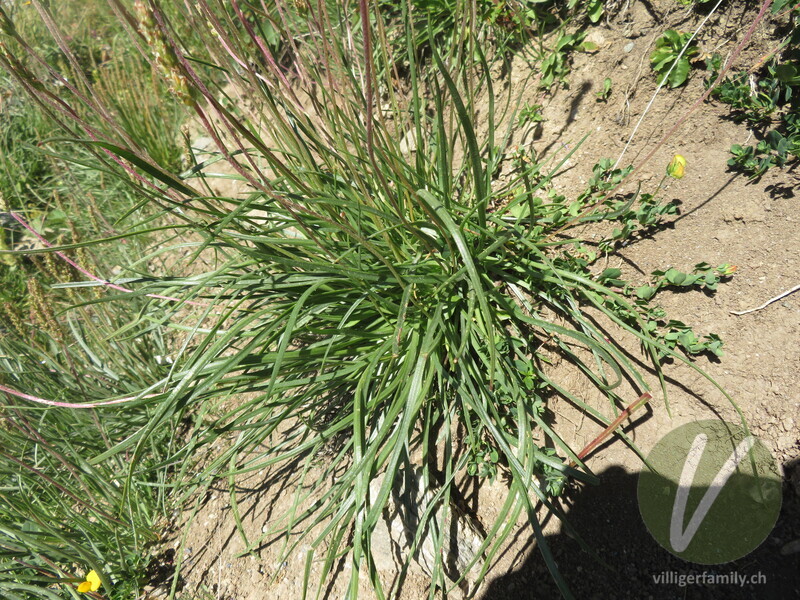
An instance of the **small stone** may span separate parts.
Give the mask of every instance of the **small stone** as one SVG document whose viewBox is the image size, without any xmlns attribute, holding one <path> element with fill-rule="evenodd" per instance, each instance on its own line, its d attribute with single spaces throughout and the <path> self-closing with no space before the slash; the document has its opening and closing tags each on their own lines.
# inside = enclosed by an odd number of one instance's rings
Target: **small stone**
<svg viewBox="0 0 800 600">
<path fill-rule="evenodd" d="M 193 143 L 193 147 L 202 150 L 207 150 L 214 147 L 214 140 L 210 137 L 200 137 L 195 139 Z"/>
<path fill-rule="evenodd" d="M 630 41 L 624 46 L 623 51 L 626 53 L 630 53 L 633 49 L 635 45 L 634 41 Z"/>
<path fill-rule="evenodd" d="M 160 586 L 156 587 L 156 586 L 149 585 L 144 587 L 143 591 L 144 593 L 144 600 L 159 600 L 167 598 L 169 595 L 169 590 L 164 587 Z"/>
<path fill-rule="evenodd" d="M 407 133 L 401 141 L 399 147 L 401 153 L 406 155 L 416 151 L 417 147 L 417 142 L 415 134 L 415 130 L 411 129 Z"/>
<path fill-rule="evenodd" d="M 585 37 L 585 41 L 595 44 L 600 48 L 606 45 L 606 40 L 602 33 L 598 30 L 593 30 Z"/>
<path fill-rule="evenodd" d="M 787 556 L 791 554 L 795 554 L 800 553 L 800 539 L 796 539 L 786 544 L 780 549 L 780 555 Z"/>
<path fill-rule="evenodd" d="M 418 528 L 420 518 L 435 495 L 435 489 L 425 489 L 421 469 L 412 468 L 407 471 L 399 473 L 387 505 L 371 536 L 372 552 L 376 567 L 381 574 L 390 580 L 397 576 L 410 551 L 409 544 Z M 443 544 L 445 577 L 449 579 L 455 574 L 464 575 L 468 587 L 474 578 L 476 567 L 467 572 L 467 566 L 478 553 L 483 540 L 472 516 L 462 512 L 457 506 L 451 505 L 444 529 L 446 538 Z M 423 573 L 430 575 L 434 570 L 436 547 L 432 534 L 428 533 L 419 546 L 413 560 Z M 369 489 L 370 498 L 377 498 L 384 476 L 380 476 L 371 482 Z M 440 517 L 443 507 L 437 506 L 436 511 Z"/>
</svg>

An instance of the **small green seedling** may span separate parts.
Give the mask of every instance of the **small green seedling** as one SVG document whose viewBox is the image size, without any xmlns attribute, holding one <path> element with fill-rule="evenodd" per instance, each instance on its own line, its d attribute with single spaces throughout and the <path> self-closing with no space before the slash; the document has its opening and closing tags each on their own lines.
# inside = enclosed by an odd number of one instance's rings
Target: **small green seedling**
<svg viewBox="0 0 800 600">
<path fill-rule="evenodd" d="M 641 320 L 645 321 L 645 329 L 669 349 L 678 348 L 691 355 L 707 353 L 720 357 L 723 355 L 723 342 L 717 334 L 710 333 L 700 338 L 691 327 L 678 320 L 666 319 L 660 308 L 645 306 L 661 289 L 684 290 L 692 288 L 714 292 L 720 283 L 729 279 L 738 268 L 727 263 L 714 267 L 706 263 L 698 263 L 690 274 L 673 268 L 653 271 L 651 284 L 626 290 L 640 299 Z"/>
<path fill-rule="evenodd" d="M 530 104 L 526 103 L 519 111 L 518 123 L 519 127 L 529 124 L 544 122 L 544 118 L 541 112 L 543 105 L 537 104 Z"/>
<path fill-rule="evenodd" d="M 610 78 L 606 77 L 603 82 L 603 89 L 596 93 L 596 98 L 598 102 L 603 102 L 607 101 L 611 93 L 612 89 L 612 81 Z"/>
<path fill-rule="evenodd" d="M 699 53 L 699 48 L 693 44 L 688 46 L 681 56 L 680 54 L 683 48 L 688 44 L 691 37 L 689 33 L 682 34 L 672 29 L 666 31 L 656 42 L 656 47 L 650 58 L 651 66 L 659 77 L 659 86 L 666 82 L 672 89 L 685 83 L 688 78 L 691 65 L 689 59 Z"/>
<path fill-rule="evenodd" d="M 564 34 L 559 37 L 552 52 L 542 61 L 540 68 L 542 76 L 540 83 L 540 87 L 544 89 L 549 89 L 556 81 L 563 82 L 570 70 L 568 58 L 569 53 L 579 47 L 585 34 L 583 33 L 577 33 L 575 34 Z"/>
<path fill-rule="evenodd" d="M 653 282 L 649 285 L 645 285 L 635 289 L 636 296 L 644 300 L 650 300 L 660 289 L 669 288 L 680 288 L 695 287 L 715 291 L 721 281 L 730 277 L 735 273 L 738 267 L 726 263 L 715 268 L 705 262 L 695 265 L 692 273 L 687 273 L 671 268 L 665 271 L 657 270 L 652 272 Z"/>
</svg>

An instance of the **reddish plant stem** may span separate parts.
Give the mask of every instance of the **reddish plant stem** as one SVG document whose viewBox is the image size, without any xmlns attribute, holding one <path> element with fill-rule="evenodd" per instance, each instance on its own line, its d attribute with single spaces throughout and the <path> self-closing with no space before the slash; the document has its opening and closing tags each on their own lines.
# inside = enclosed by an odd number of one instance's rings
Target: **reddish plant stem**
<svg viewBox="0 0 800 600">
<path fill-rule="evenodd" d="M 140 399 L 149 399 L 163 394 L 149 394 L 142 396 L 132 396 L 99 402 L 79 403 L 62 402 L 50 400 L 27 394 L 0 384 L 0 392 L 8 394 L 22 399 L 49 406 L 64 408 L 86 409 L 97 408 L 128 403 Z"/>
<path fill-rule="evenodd" d="M 60 258 L 89 278 L 100 283 L 105 286 L 126 293 L 135 293 L 134 290 L 120 286 L 97 276 L 82 267 L 60 251 L 54 249 L 54 253 Z M 10 215 L 21 225 L 38 239 L 43 244 L 48 247 L 52 245 L 44 238 L 31 226 L 16 213 L 11 212 Z M 186 300 L 182 300 L 179 298 L 154 294 L 144 294 L 148 297 L 176 302 L 184 302 L 187 304 L 199 306 L 209 306 L 208 304 Z"/>
<path fill-rule="evenodd" d="M 614 421 L 605 428 L 603 432 L 588 444 L 584 448 L 577 456 L 581 461 L 593 451 L 598 446 L 602 443 L 616 430 L 619 425 L 637 409 L 651 400 L 652 396 L 649 392 L 645 392 L 636 400 L 626 407 Z M 571 461 L 570 466 L 576 466 L 575 461 Z"/>
</svg>

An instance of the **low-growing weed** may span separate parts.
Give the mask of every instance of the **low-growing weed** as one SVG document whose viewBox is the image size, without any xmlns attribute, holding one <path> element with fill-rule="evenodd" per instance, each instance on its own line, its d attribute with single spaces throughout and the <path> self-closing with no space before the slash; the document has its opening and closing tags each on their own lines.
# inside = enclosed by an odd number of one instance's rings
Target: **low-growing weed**
<svg viewBox="0 0 800 600">
<path fill-rule="evenodd" d="M 528 104 L 526 103 L 519 111 L 517 123 L 520 127 L 531 124 L 539 123 L 544 121 L 544 118 L 541 112 L 543 105 L 539 104 Z"/>
<path fill-rule="evenodd" d="M 728 161 L 730 168 L 746 173 L 752 179 L 758 179 L 772 167 L 781 167 L 800 157 L 800 77 L 800 7 L 793 7 L 789 15 L 789 32 L 760 68 L 737 73 L 721 82 L 712 92 L 712 97 L 731 107 L 731 118 L 737 121 L 746 122 L 760 140 L 754 145 L 733 144 L 730 149 L 732 156 Z M 708 80 L 708 86 L 718 78 L 721 60 L 718 55 L 710 59 L 711 74 Z M 773 5 L 773 13 L 788 7 L 789 2 L 780 2 Z"/>
<path fill-rule="evenodd" d="M 778 130 L 770 130 L 764 139 L 759 141 L 755 146 L 744 146 L 737 144 L 731 146 L 730 151 L 733 156 L 726 162 L 730 167 L 745 172 L 753 179 L 759 178 L 771 168 L 775 166 L 782 167 L 789 161 L 800 156 L 800 127 L 798 127 L 797 119 L 792 119 L 791 124 L 785 128 L 786 136 Z"/>
<path fill-rule="evenodd" d="M 541 75 L 540 86 L 548 90 L 556 81 L 565 84 L 570 68 L 569 65 L 569 53 L 575 50 L 582 40 L 585 34 L 581 33 L 562 33 L 558 37 L 554 46 L 547 54 L 541 63 Z"/>
<path fill-rule="evenodd" d="M 690 59 L 699 53 L 699 48 L 690 42 L 693 34 L 687 33 L 680 33 L 670 28 L 656 40 L 655 48 L 650 57 L 651 68 L 658 76 L 660 85 L 666 83 L 672 88 L 679 87 L 687 81 L 691 68 Z"/>
</svg>

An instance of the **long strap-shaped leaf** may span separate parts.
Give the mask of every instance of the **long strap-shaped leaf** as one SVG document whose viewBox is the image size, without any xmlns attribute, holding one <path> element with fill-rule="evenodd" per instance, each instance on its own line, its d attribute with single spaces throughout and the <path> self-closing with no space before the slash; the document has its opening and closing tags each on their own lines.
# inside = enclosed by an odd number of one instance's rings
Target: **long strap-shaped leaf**
<svg viewBox="0 0 800 600">
<path fill-rule="evenodd" d="M 191 198 L 199 196 L 197 192 L 163 170 L 143 160 L 130 151 L 121 147 L 107 142 L 96 140 L 67 139 L 63 140 L 55 139 L 51 141 L 65 141 L 82 144 L 89 146 L 96 146 L 104 149 L 126 160 L 161 182 Z"/>
<path fill-rule="evenodd" d="M 433 55 L 440 73 L 449 91 L 460 122 L 464 131 L 469 153 L 470 161 L 473 172 L 474 186 L 481 226 L 486 222 L 485 214 L 486 186 L 485 174 L 481 166 L 480 152 L 472 123 L 456 86 L 449 74 L 436 49 L 432 46 Z"/>
<path fill-rule="evenodd" d="M 490 357 L 489 382 L 490 389 L 495 375 L 495 368 L 497 361 L 497 352 L 494 339 L 493 319 L 481 279 L 476 268 L 470 252 L 462 233 L 443 204 L 436 199 L 431 193 L 425 190 L 418 190 L 417 195 L 452 238 L 465 265 L 468 277 L 478 301 L 485 324 L 487 344 L 489 348 Z"/>
</svg>

